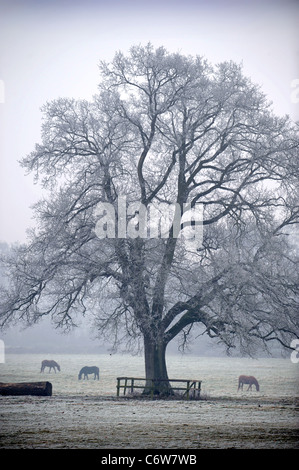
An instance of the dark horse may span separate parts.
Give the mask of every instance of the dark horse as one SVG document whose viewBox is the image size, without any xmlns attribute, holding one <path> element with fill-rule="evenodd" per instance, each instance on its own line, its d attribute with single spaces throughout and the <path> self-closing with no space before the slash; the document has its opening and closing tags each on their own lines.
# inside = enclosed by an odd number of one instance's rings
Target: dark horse
<svg viewBox="0 0 299 470">
<path fill-rule="evenodd" d="M 80 371 L 78 377 L 79 380 L 81 380 L 82 374 L 85 381 L 85 377 L 88 381 L 88 374 L 94 374 L 94 380 L 97 378 L 99 381 L 99 368 L 95 366 L 90 366 L 92 367 L 84 366 Z"/>
<path fill-rule="evenodd" d="M 238 391 L 239 389 L 243 390 L 243 384 L 247 384 L 249 385 L 247 390 L 251 390 L 252 389 L 252 385 L 255 385 L 256 389 L 256 391 L 259 391 L 259 384 L 256 378 L 252 376 L 247 376 L 241 375 L 240 377 L 239 375 L 239 380 Z"/>
<path fill-rule="evenodd" d="M 60 367 L 58 363 L 56 361 L 52 360 L 43 360 L 41 366 L 41 371 L 39 372 L 44 372 L 45 367 L 49 367 L 49 373 L 53 367 L 56 374 L 56 367 L 60 372 Z"/>
</svg>

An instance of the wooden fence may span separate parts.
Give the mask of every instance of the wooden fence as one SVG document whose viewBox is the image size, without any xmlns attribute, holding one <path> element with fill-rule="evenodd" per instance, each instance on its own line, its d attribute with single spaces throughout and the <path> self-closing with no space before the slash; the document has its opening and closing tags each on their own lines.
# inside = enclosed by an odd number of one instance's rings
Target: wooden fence
<svg viewBox="0 0 299 470">
<path fill-rule="evenodd" d="M 127 392 L 133 394 L 136 390 L 140 389 L 147 390 L 152 399 L 153 398 L 155 389 L 158 384 L 165 382 L 169 382 L 171 387 L 172 391 L 178 391 L 179 393 L 183 392 L 182 397 L 188 400 L 191 398 L 194 399 L 200 399 L 201 381 L 197 380 L 175 379 L 171 379 L 167 380 L 163 379 L 150 379 L 131 377 L 117 377 L 117 395 L 119 398 L 122 388 L 124 397 Z"/>
</svg>

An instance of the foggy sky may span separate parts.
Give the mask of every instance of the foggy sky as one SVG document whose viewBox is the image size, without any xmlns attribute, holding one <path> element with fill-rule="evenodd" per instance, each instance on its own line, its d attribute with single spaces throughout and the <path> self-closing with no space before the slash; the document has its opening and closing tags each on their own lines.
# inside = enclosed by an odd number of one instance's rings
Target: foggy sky
<svg viewBox="0 0 299 470">
<path fill-rule="evenodd" d="M 273 102 L 275 111 L 280 114 L 289 113 L 293 119 L 299 119 L 299 104 L 291 101 L 291 81 L 299 77 L 298 62 L 298 42 L 296 34 L 299 29 L 299 2 L 286 0 L 245 0 L 241 1 L 167 0 L 142 1 L 132 0 L 92 1 L 54 0 L 0 0 L 0 78 L 4 93 L 0 102 L 0 241 L 14 242 L 25 241 L 27 227 L 33 224 L 30 205 L 40 197 L 40 189 L 34 185 L 32 176 L 24 176 L 24 171 L 17 162 L 33 150 L 40 137 L 41 116 L 40 108 L 45 102 L 59 97 L 90 98 L 96 93 L 99 80 L 98 64 L 101 59 L 111 60 L 117 50 L 127 51 L 134 44 L 151 42 L 157 47 L 162 45 L 171 51 L 204 56 L 212 63 L 231 59 L 244 64 L 244 72 L 261 85 L 263 90 Z"/>
</svg>

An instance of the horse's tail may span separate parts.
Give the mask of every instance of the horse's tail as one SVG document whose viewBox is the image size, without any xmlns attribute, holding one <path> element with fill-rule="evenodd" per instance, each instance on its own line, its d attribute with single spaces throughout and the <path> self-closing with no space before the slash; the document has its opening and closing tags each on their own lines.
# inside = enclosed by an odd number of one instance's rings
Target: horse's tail
<svg viewBox="0 0 299 470">
<path fill-rule="evenodd" d="M 81 369 L 78 375 L 78 380 L 82 380 L 81 379 L 83 373 L 83 369 Z"/>
<path fill-rule="evenodd" d="M 40 373 L 41 372 L 45 371 L 44 370 L 44 363 L 42 360 L 41 367 Z"/>
</svg>

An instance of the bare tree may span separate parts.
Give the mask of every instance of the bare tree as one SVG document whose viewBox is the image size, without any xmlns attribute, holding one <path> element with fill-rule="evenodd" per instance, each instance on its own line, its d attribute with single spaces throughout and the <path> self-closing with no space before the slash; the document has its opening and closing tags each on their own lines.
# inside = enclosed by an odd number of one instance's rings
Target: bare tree
<svg viewBox="0 0 299 470">
<path fill-rule="evenodd" d="M 241 67 L 230 61 L 212 67 L 202 58 L 169 53 L 162 47 L 155 49 L 150 45 L 132 47 L 128 57 L 118 52 L 111 63 L 100 63 L 102 78 L 98 94 L 91 102 L 59 99 L 44 105 L 42 141 L 22 163 L 41 183 L 48 193 L 35 207 L 38 228 L 31 233 L 28 244 L 20 247 L 6 262 L 11 280 L 10 287 L 2 290 L 1 313 L 2 327 L 13 319 L 34 323 L 43 315 L 51 315 L 55 323 L 64 328 L 75 324 L 77 315 L 94 312 L 99 332 L 120 341 L 124 333 L 133 342 L 140 340 L 144 349 L 146 378 L 167 379 L 165 355 L 167 344 L 178 336 L 185 342 L 195 325 L 201 325 L 206 333 L 230 348 L 238 346 L 246 353 L 254 351 L 257 343 L 277 340 L 287 348 L 291 339 L 298 334 L 298 253 L 293 228 L 298 221 L 298 128 L 287 117 L 275 117 L 262 92 L 243 75 Z M 176 203 L 182 216 L 184 204 L 203 204 L 203 243 L 193 251 L 184 240 L 175 235 L 174 224 L 170 224 L 167 236 L 151 238 L 141 233 L 140 213 L 156 203 L 166 206 Z M 126 220 L 131 236 L 120 234 L 119 223 L 123 224 L 119 200 L 126 195 L 126 208 L 133 207 Z M 108 203 L 116 216 L 111 234 L 108 229 L 109 221 L 99 209 L 100 203 Z M 106 238 L 97 236 L 95 228 L 98 220 L 105 221 Z"/>
</svg>

